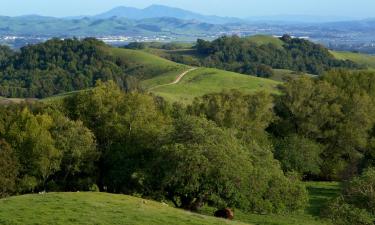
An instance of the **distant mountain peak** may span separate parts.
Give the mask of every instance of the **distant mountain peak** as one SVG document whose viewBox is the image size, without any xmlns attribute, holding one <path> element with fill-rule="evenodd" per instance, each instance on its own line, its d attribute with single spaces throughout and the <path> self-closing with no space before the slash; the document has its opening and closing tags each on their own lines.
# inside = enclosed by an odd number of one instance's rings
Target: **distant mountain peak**
<svg viewBox="0 0 375 225">
<path fill-rule="evenodd" d="M 144 19 L 164 17 L 171 17 L 184 20 L 194 20 L 207 23 L 218 24 L 223 24 L 237 22 L 241 21 L 240 19 L 215 16 L 210 16 L 204 15 L 179 8 L 162 5 L 157 4 L 153 4 L 143 9 L 135 8 L 134 7 L 120 6 L 98 15 L 94 16 L 94 18 L 103 19 L 114 17 L 114 16 L 119 17 L 138 20 Z"/>
</svg>

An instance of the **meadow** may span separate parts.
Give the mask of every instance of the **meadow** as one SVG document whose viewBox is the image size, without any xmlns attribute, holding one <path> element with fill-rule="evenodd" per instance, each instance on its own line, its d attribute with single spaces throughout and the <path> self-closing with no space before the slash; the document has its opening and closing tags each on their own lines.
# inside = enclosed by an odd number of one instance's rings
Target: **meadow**
<svg viewBox="0 0 375 225">
<path fill-rule="evenodd" d="M 337 195 L 340 189 L 339 184 L 334 182 L 310 182 L 306 184 L 309 191 L 310 202 L 306 211 L 292 215 L 269 215 L 251 214 L 235 210 L 235 221 L 230 221 L 212 217 L 215 208 L 204 207 L 199 214 L 177 209 L 168 204 L 125 195 L 101 193 L 95 192 L 63 193 L 54 193 L 27 195 L 12 197 L 0 200 L 0 224 L 8 225 L 39 224 L 52 224 L 56 225 L 69 224 L 79 225 L 106 224 L 159 225 L 171 224 L 176 225 L 275 225 L 330 225 L 330 223 L 318 218 L 320 209 L 322 209 L 327 200 Z"/>
</svg>

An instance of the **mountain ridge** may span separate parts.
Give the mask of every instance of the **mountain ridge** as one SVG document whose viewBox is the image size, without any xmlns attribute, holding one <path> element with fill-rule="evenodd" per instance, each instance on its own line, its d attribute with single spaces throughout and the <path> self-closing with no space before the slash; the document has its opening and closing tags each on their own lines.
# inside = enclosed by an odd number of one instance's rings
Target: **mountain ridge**
<svg viewBox="0 0 375 225">
<path fill-rule="evenodd" d="M 122 6 L 116 7 L 106 12 L 93 16 L 94 18 L 98 18 L 105 19 L 113 17 L 123 17 L 136 20 L 152 18 L 167 17 L 171 17 L 184 20 L 197 20 L 203 22 L 217 24 L 222 24 L 238 22 L 246 22 L 243 20 L 238 18 L 230 17 L 224 17 L 212 15 L 205 15 L 175 7 L 171 7 L 162 5 L 155 4 L 142 9 L 132 7 Z"/>
</svg>

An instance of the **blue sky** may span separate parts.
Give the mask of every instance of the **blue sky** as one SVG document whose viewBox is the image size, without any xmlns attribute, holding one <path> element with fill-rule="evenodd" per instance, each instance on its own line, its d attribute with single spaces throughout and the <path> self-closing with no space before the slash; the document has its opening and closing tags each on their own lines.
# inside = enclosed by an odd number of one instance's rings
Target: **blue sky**
<svg viewBox="0 0 375 225">
<path fill-rule="evenodd" d="M 194 11 L 205 14 L 213 14 L 223 16 L 247 17 L 256 16 L 285 15 L 305 15 L 322 16 L 326 17 L 331 16 L 347 18 L 358 18 L 375 17 L 375 0 L 0 0 L 1 5 L 0 10 L 0 15 L 6 15 L 10 16 L 32 14 L 37 14 L 49 16 L 60 16 L 91 15 L 105 11 L 117 6 L 131 6 L 143 8 L 152 4 L 160 4 L 178 7 Z"/>
</svg>

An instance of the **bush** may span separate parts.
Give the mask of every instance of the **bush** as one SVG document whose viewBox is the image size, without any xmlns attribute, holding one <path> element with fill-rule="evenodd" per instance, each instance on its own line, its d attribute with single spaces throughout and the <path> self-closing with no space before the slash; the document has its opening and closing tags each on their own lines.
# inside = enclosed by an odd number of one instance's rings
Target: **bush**
<svg viewBox="0 0 375 225">
<path fill-rule="evenodd" d="M 371 215 L 368 211 L 355 207 L 354 205 L 348 204 L 345 201 L 341 196 L 330 203 L 327 208 L 324 212 L 324 216 L 331 220 L 335 225 L 373 225 L 374 217 L 375 216 Z"/>
<path fill-rule="evenodd" d="M 363 172 L 361 176 L 355 178 L 351 181 L 346 184 L 343 191 L 342 196 L 329 203 L 327 210 L 323 212 L 323 215 L 330 219 L 334 224 L 339 225 L 373 225 L 375 220 L 375 169 L 371 168 Z"/>
<path fill-rule="evenodd" d="M 367 170 L 359 177 L 354 178 L 352 181 L 345 185 L 344 191 L 344 195 L 346 202 L 347 202 L 361 208 L 365 209 L 375 216 L 375 168 L 371 168 Z"/>
</svg>

